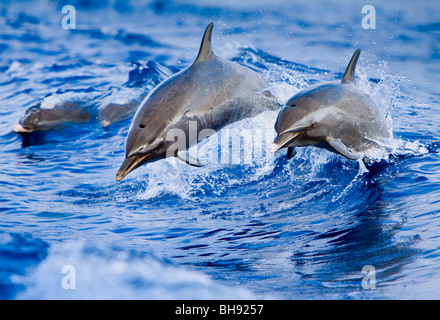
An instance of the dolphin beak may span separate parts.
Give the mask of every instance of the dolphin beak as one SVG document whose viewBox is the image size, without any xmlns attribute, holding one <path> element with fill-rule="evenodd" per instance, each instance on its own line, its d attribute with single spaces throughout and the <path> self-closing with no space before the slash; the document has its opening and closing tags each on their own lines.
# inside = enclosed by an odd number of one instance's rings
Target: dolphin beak
<svg viewBox="0 0 440 320">
<path fill-rule="evenodd" d="M 20 124 L 16 124 L 16 126 L 15 124 L 12 130 L 16 133 L 28 133 L 32 132 L 32 130 L 26 129 Z"/>
<path fill-rule="evenodd" d="M 300 134 L 299 132 L 287 132 L 285 133 L 280 135 L 275 138 L 274 143 L 270 145 L 269 150 L 271 153 L 275 153 L 277 151 L 282 148 L 290 142 Z"/>
<path fill-rule="evenodd" d="M 110 125 L 112 123 L 108 120 L 102 120 L 101 122 L 101 126 L 105 128 L 106 127 Z"/>
<path fill-rule="evenodd" d="M 116 175 L 116 181 L 120 181 L 129 173 L 148 161 L 149 157 L 149 154 L 138 154 L 125 159 L 119 169 Z"/>
</svg>

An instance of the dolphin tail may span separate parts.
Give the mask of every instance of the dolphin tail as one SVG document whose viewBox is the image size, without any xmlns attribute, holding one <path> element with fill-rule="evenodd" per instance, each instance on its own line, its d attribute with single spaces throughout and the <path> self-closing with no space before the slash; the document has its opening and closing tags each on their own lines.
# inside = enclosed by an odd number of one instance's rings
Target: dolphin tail
<svg viewBox="0 0 440 320">
<path fill-rule="evenodd" d="M 355 84 L 355 79 L 354 74 L 355 76 L 355 70 L 358 59 L 361 52 L 360 48 L 359 50 L 358 48 L 353 55 L 343 76 L 341 82 L 342 84 L 346 84 L 350 83 Z"/>
</svg>

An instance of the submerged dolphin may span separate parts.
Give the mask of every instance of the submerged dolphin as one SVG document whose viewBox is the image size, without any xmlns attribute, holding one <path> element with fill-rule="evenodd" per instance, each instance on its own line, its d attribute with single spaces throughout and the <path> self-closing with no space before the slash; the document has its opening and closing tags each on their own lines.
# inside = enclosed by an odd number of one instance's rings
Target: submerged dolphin
<svg viewBox="0 0 440 320">
<path fill-rule="evenodd" d="M 372 149 L 379 148 L 378 140 L 391 138 L 385 119 L 381 111 L 370 97 L 356 87 L 354 75 L 356 64 L 360 54 L 359 48 L 354 54 L 340 82 L 332 82 L 312 86 L 298 93 L 290 99 L 279 113 L 275 125 L 277 136 L 269 151 L 273 153 L 282 148 L 288 148 L 287 158 L 292 158 L 295 154 L 294 147 L 314 145 L 336 152 L 349 159 L 355 160 L 370 159 L 368 156 Z"/>
<path fill-rule="evenodd" d="M 64 91 L 60 90 L 53 94 L 48 95 L 36 104 L 27 109 L 17 124 L 13 127 L 13 131 L 17 133 L 24 134 L 32 133 L 38 131 L 45 131 L 58 128 L 68 123 L 87 123 L 96 118 L 104 128 L 112 123 L 132 117 L 140 103 L 151 90 L 161 82 L 172 74 L 172 71 L 166 67 L 153 61 L 148 61 L 145 66 L 135 62 L 136 68 L 130 71 L 128 81 L 120 87 L 111 87 L 105 92 L 100 92 L 92 88 L 84 89 L 77 89 Z"/>
<path fill-rule="evenodd" d="M 90 121 L 94 100 L 102 94 L 91 89 L 80 92 L 71 91 L 63 92 L 58 92 L 54 94 L 46 96 L 43 100 L 29 108 L 20 119 L 18 123 L 13 127 L 13 131 L 17 133 L 24 134 L 40 131 L 44 131 L 57 128 L 67 123 L 86 123 Z"/>
<path fill-rule="evenodd" d="M 274 109 L 280 106 L 278 102 L 266 92 L 260 93 L 270 85 L 261 74 L 230 61 L 225 60 L 215 55 L 211 46 L 211 36 L 213 23 L 209 23 L 204 34 L 197 58 L 191 66 L 167 79 L 158 86 L 147 96 L 138 109 L 132 121 L 126 141 L 126 148 L 125 159 L 117 173 L 116 180 L 120 181 L 129 173 L 143 164 L 165 158 L 170 147 L 176 142 L 167 140 L 167 133 L 174 129 L 178 129 L 185 134 L 185 149 L 197 144 L 201 139 L 187 139 L 190 135 L 198 134 L 205 129 L 218 130 L 233 122 L 256 115 L 267 109 Z M 175 150 L 171 155 L 193 165 L 201 165 L 191 160 L 184 150 Z M 196 132 L 190 132 L 191 122 L 197 124 Z"/>
</svg>

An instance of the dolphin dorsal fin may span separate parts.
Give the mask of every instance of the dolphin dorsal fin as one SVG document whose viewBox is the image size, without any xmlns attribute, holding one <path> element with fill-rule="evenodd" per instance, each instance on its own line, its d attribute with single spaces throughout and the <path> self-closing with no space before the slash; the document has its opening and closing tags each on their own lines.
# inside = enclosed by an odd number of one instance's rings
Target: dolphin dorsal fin
<svg viewBox="0 0 440 320">
<path fill-rule="evenodd" d="M 199 51 L 198 55 L 194 63 L 201 61 L 208 61 L 214 59 L 216 56 L 213 51 L 212 49 L 211 42 L 211 37 L 213 25 L 212 21 L 207 27 L 204 34 Z"/>
<path fill-rule="evenodd" d="M 355 83 L 355 77 L 354 77 L 356 65 L 361 51 L 360 49 L 357 49 L 353 55 L 343 76 L 341 82 L 343 84 L 351 83 Z"/>
</svg>

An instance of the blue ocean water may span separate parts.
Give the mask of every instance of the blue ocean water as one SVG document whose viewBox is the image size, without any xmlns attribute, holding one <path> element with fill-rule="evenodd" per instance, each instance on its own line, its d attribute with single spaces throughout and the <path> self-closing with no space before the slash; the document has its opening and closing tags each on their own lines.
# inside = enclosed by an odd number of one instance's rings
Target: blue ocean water
<svg viewBox="0 0 440 320">
<path fill-rule="evenodd" d="M 186 0 L 172 1 L 69 1 L 3 1 L 0 5 L 0 161 L 0 299 L 436 299 L 440 298 L 440 159 L 439 155 L 440 43 L 440 5 L 435 1 L 369 1 L 376 11 L 376 29 L 362 28 L 364 1 L 210 1 Z M 262 73 L 271 83 L 281 101 L 311 84 L 340 78 L 354 50 L 363 49 L 357 70 L 359 87 L 370 94 L 387 116 L 395 139 L 390 157 L 370 167 L 367 174 L 360 175 L 357 163 L 313 147 L 299 149 L 296 157 L 288 161 L 283 151 L 271 158 L 265 153 L 245 163 L 212 163 L 198 169 L 173 159 L 147 164 L 117 183 L 114 176 L 124 157 L 124 142 L 131 121 L 130 117 L 104 128 L 95 120 L 22 138 L 11 130 L 28 108 L 54 92 L 100 92 L 95 104 L 101 104 L 107 91 L 126 89 L 137 63 L 156 62 L 175 72 L 188 66 L 197 54 L 204 28 L 213 20 L 213 49 L 218 55 Z M 248 128 L 248 133 L 265 132 L 257 141 L 266 144 L 274 136 L 273 125 L 278 112 L 271 111 L 230 125 L 224 132 Z M 73 4 L 76 14 L 76 29 L 64 29 L 62 7 Z M 206 155 L 217 154 L 220 141 L 208 138 L 198 150 Z M 74 288 L 65 286 L 65 265 L 74 269 Z M 376 273 L 362 272 L 365 265 Z M 369 287 L 362 286 L 367 275 Z"/>
</svg>

